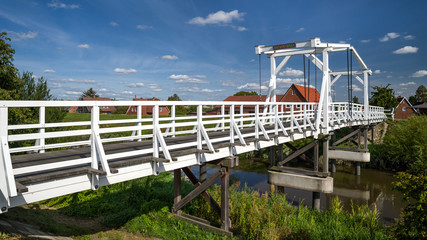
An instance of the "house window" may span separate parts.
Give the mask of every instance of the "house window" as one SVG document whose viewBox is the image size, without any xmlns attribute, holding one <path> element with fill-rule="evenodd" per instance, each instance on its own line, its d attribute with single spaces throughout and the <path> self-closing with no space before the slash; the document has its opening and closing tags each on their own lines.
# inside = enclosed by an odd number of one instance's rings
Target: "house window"
<svg viewBox="0 0 427 240">
<path fill-rule="evenodd" d="M 295 95 L 295 90 L 292 90 L 292 95 Z"/>
<path fill-rule="evenodd" d="M 403 106 L 402 111 L 406 111 L 406 107 L 404 107 Z"/>
</svg>

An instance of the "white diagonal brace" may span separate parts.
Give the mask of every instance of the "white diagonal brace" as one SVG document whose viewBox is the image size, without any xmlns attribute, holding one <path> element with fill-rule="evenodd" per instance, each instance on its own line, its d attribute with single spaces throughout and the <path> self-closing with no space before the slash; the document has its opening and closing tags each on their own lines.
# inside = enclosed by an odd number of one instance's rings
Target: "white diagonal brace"
<svg viewBox="0 0 427 240">
<path fill-rule="evenodd" d="M 103 170 L 106 172 L 107 176 L 111 175 L 111 172 L 108 163 L 103 146 L 99 133 L 95 133 L 95 143 L 98 159 L 101 163 Z"/>
<path fill-rule="evenodd" d="M 232 126 L 233 124 L 233 128 L 237 135 L 241 143 L 241 144 L 246 145 L 246 143 L 238 127 L 233 120 Z M 231 131 L 233 131 L 232 128 Z"/>
<path fill-rule="evenodd" d="M 289 136 L 285 129 L 283 124 L 281 120 L 278 118 L 276 118 L 276 120 L 280 128 L 286 137 Z"/>
<path fill-rule="evenodd" d="M 213 147 L 213 146 L 207 133 L 206 130 L 203 125 L 199 126 L 202 128 L 200 129 L 203 137 L 205 140 L 207 146 L 209 150 L 209 151 L 213 152 L 216 150 Z"/>
<path fill-rule="evenodd" d="M 155 132 L 155 136 L 157 139 L 159 144 L 162 149 L 162 151 L 165 157 L 165 159 L 172 161 L 172 159 L 170 153 L 168 149 L 165 141 L 160 129 L 157 127 L 156 126 Z"/>
<path fill-rule="evenodd" d="M 17 193 L 15 179 L 13 173 L 13 169 L 10 155 L 8 141 L 6 136 L 1 136 L 1 149 L 4 167 L 4 168 L 6 172 L 6 178 L 8 186 L 9 196 L 12 197 L 17 196 Z"/>
<path fill-rule="evenodd" d="M 259 130 L 260 128 L 263 134 L 265 139 L 270 140 L 270 139 L 264 127 L 260 121 L 257 121 L 256 125 L 257 123 L 259 127 Z"/>
</svg>

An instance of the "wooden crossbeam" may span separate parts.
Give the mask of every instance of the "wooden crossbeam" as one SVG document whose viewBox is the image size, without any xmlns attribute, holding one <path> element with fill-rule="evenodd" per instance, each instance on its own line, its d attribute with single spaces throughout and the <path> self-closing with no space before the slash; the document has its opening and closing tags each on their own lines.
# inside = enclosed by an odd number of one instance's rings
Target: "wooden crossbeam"
<svg viewBox="0 0 427 240">
<path fill-rule="evenodd" d="M 217 216 L 221 216 L 221 209 L 219 205 L 218 204 L 207 191 L 203 191 L 201 194 L 206 201 L 207 201 L 214 211 L 215 212 L 219 215 Z M 184 167 L 186 168 L 182 168 L 183 171 L 187 176 L 192 183 L 196 188 L 200 186 L 201 184 L 194 175 L 188 167 Z"/>
<path fill-rule="evenodd" d="M 192 191 L 180 201 L 178 203 L 174 204 L 173 209 L 174 212 L 178 211 L 192 200 L 203 192 L 205 192 L 207 188 L 211 186 L 225 174 L 225 172 L 221 170 L 217 172 L 209 178 L 204 182 L 202 183 Z"/>
<path fill-rule="evenodd" d="M 336 146 L 345 141 L 348 139 L 349 139 L 360 132 L 360 129 L 358 129 L 354 131 L 340 139 L 332 144 L 334 146 Z M 357 145 L 357 144 L 358 143 L 353 140 L 349 140 L 351 141 Z M 338 128 L 338 132 L 339 130 L 342 134 L 341 129 L 339 129 Z"/>
<path fill-rule="evenodd" d="M 280 166 L 282 166 L 287 162 L 297 157 L 303 153 L 307 151 L 315 145 L 318 144 L 318 140 L 316 140 L 308 144 L 300 149 L 299 149 L 287 157 L 282 161 L 277 164 Z"/>
<path fill-rule="evenodd" d="M 288 142 L 284 144 L 291 149 L 291 150 L 295 152 L 295 151 L 299 150 L 297 148 L 293 146 L 290 142 Z M 304 160 L 307 161 L 312 161 L 312 159 L 303 153 L 302 153 L 300 157 Z"/>
</svg>

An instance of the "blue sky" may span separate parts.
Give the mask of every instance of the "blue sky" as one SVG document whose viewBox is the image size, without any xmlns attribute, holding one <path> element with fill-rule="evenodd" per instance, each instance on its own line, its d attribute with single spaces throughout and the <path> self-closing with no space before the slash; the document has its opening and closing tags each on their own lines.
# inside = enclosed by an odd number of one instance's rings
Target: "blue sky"
<svg viewBox="0 0 427 240">
<path fill-rule="evenodd" d="M 167 1 L 59 0 L 33 1 L 15 0 L 11 1 L 1 0 L 0 17 L 0 31 L 6 31 L 12 39 L 12 46 L 16 49 L 15 64 L 20 70 L 32 71 L 35 76 L 45 76 L 53 93 L 58 99 L 75 100 L 85 90 L 92 87 L 102 96 L 115 98 L 119 100 L 130 100 L 134 97 L 157 97 L 164 101 L 175 92 L 184 100 L 222 100 L 240 90 L 259 91 L 258 57 L 254 50 L 254 45 L 268 45 L 308 40 L 318 36 L 322 42 L 346 42 L 353 45 L 374 73 L 371 79 L 371 86 L 391 84 L 397 95 L 409 97 L 420 84 L 427 85 L 427 48 L 423 45 L 427 40 L 427 1 L 421 1 Z M 279 92 L 283 93 L 293 83 L 302 83 L 302 56 L 295 56 L 280 75 Z M 331 55 L 331 70 L 346 70 L 346 53 Z M 335 87 L 336 100 L 346 100 L 347 79 L 343 78 Z M 265 87 L 269 79 L 269 61 L 264 54 L 261 59 L 262 71 L 262 83 Z M 360 85 L 354 80 L 354 95 L 361 97 Z M 314 70 L 311 74 L 313 80 Z"/>
</svg>

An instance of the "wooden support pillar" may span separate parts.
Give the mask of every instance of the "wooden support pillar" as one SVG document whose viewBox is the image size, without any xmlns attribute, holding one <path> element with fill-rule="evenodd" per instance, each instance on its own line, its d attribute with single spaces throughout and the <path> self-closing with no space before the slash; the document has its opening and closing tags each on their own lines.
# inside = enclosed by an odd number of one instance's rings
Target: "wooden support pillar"
<svg viewBox="0 0 427 240">
<path fill-rule="evenodd" d="M 319 168 L 318 170 L 319 166 L 319 143 L 317 142 L 314 146 L 314 162 L 313 160 L 314 166 L 314 171 L 318 172 Z"/>
<path fill-rule="evenodd" d="M 200 183 L 204 182 L 207 178 L 207 168 L 206 163 L 201 163 L 199 167 L 199 179 Z"/>
<path fill-rule="evenodd" d="M 364 127 L 363 135 L 364 137 L 364 150 L 366 150 L 367 152 L 368 148 L 368 128 L 366 127 Z"/>
<path fill-rule="evenodd" d="M 374 127 L 371 127 L 371 143 L 374 144 Z"/>
<path fill-rule="evenodd" d="M 359 127 L 358 135 L 357 148 L 360 149 L 361 149 L 361 130 Z"/>
<path fill-rule="evenodd" d="M 278 162 L 280 162 L 284 160 L 283 149 L 283 144 L 279 144 L 278 147 Z"/>
<path fill-rule="evenodd" d="M 223 170 L 225 174 L 221 176 L 221 228 L 226 231 L 229 231 L 231 227 L 231 222 L 229 218 L 229 168 L 224 166 L 221 170 L 222 172 Z"/>
<path fill-rule="evenodd" d="M 181 169 L 175 169 L 174 172 L 174 204 L 176 204 L 181 201 Z M 179 210 L 175 212 L 177 215 L 181 215 L 181 210 Z"/>
<path fill-rule="evenodd" d="M 275 166 L 276 163 L 275 158 L 275 147 L 273 146 L 269 148 L 269 161 L 270 167 Z"/>
<path fill-rule="evenodd" d="M 323 171 L 324 173 L 328 173 L 329 165 L 328 153 L 329 149 L 329 145 L 330 135 L 326 135 L 323 139 Z"/>
<path fill-rule="evenodd" d="M 320 211 L 320 192 L 312 192 L 312 209 L 314 209 L 318 211 Z"/>
</svg>

